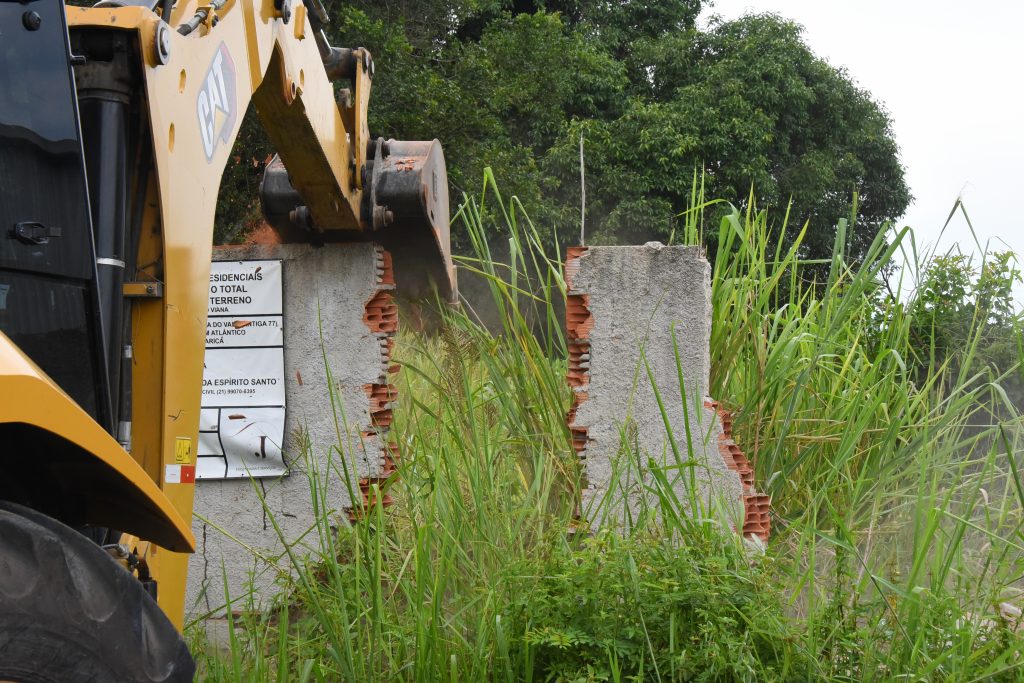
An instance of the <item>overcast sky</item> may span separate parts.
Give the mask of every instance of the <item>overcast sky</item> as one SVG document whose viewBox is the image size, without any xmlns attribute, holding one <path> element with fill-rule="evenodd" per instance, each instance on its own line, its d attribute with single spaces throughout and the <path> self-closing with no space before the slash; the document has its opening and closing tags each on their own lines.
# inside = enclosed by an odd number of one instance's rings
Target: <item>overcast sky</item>
<svg viewBox="0 0 1024 683">
<path fill-rule="evenodd" d="M 982 245 L 989 241 L 992 249 L 1010 248 L 1024 257 L 1024 38 L 1024 2 L 1017 0 L 992 0 L 969 3 L 946 0 L 717 0 L 705 15 L 718 14 L 729 20 L 750 12 L 775 12 L 804 26 L 804 39 L 813 51 L 836 67 L 845 67 L 851 77 L 889 111 L 914 201 L 900 223 L 913 227 L 919 245 L 934 245 L 957 197 L 961 195 Z M 965 221 L 956 217 L 938 243 L 940 252 L 959 242 L 963 251 L 977 251 Z M 1024 288 L 1018 287 L 1018 301 L 1024 300 Z"/>
</svg>

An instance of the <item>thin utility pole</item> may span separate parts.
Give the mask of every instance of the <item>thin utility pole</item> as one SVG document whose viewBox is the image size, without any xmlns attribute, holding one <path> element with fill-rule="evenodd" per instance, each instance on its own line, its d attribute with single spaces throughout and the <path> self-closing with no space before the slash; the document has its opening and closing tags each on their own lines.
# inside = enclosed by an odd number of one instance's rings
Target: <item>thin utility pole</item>
<svg viewBox="0 0 1024 683">
<path fill-rule="evenodd" d="M 581 217 L 580 246 L 585 246 L 585 204 L 586 200 L 585 181 L 584 156 L 584 143 L 583 132 L 581 129 L 579 142 L 580 164 L 581 194 Z"/>
</svg>

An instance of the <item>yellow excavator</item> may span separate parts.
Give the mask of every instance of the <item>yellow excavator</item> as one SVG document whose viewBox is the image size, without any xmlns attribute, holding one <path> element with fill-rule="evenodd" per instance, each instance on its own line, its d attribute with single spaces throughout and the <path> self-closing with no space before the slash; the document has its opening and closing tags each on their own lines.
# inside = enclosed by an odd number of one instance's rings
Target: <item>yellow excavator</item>
<svg viewBox="0 0 1024 683">
<path fill-rule="evenodd" d="M 278 155 L 268 166 L 260 189 L 264 215 L 286 242 L 375 241 L 392 251 L 398 288 L 413 296 L 429 292 L 451 298 L 455 285 L 449 247 L 449 210 L 444 156 L 438 141 L 412 142 L 371 138 L 366 117 L 375 65 L 367 49 L 330 46 L 324 28 L 329 19 L 320 0 L 102 0 L 91 8 L 65 6 L 57 0 L 0 0 L 0 681 L 190 681 L 195 667 L 181 636 L 188 554 L 195 548 L 190 525 L 199 416 L 212 236 L 218 188 L 244 113 L 253 105 Z"/>
</svg>

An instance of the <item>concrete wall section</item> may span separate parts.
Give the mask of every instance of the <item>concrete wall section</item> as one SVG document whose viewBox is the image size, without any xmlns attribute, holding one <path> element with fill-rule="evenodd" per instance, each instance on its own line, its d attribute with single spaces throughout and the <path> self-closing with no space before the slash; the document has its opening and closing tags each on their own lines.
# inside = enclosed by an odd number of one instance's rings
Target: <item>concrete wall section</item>
<svg viewBox="0 0 1024 683">
<path fill-rule="evenodd" d="M 663 468 L 679 501 L 692 512 L 692 500 L 734 528 L 742 527 L 742 481 L 722 458 L 718 447 L 722 429 L 716 412 L 706 405 L 710 365 L 709 343 L 711 319 L 710 266 L 697 247 L 650 245 L 635 247 L 596 247 L 570 250 L 566 265 L 569 380 L 576 397 L 568 418 L 576 450 L 582 460 L 587 483 L 581 503 L 581 515 L 596 523 L 608 516 L 634 515 L 655 498 L 646 487 L 654 485 L 647 468 L 650 459 Z M 680 454 L 678 462 L 668 434 L 673 436 Z"/>
<path fill-rule="evenodd" d="M 387 433 L 395 390 L 389 383 L 393 337 L 397 329 L 397 311 L 389 295 L 394 286 L 389 255 L 377 245 L 363 243 L 329 245 L 318 248 L 307 245 L 259 245 L 215 248 L 215 260 L 283 259 L 285 372 L 287 411 L 283 452 L 291 474 L 277 479 L 197 481 L 193 527 L 199 546 L 190 561 L 187 605 L 192 614 L 217 613 L 225 603 L 224 576 L 236 608 L 245 608 L 250 588 L 258 605 L 263 605 L 278 590 L 277 581 L 291 572 L 283 544 L 270 519 L 271 515 L 298 556 L 319 553 L 320 541 L 315 525 L 314 504 L 336 525 L 342 515 L 356 516 L 364 508 L 374 484 L 382 482 L 395 468 Z M 265 497 L 269 515 L 259 498 Z"/>
</svg>

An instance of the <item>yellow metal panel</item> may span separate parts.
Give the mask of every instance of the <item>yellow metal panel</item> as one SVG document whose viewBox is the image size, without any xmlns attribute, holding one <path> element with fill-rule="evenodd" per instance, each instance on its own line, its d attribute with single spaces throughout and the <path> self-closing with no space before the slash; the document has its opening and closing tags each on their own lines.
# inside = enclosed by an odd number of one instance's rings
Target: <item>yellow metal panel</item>
<svg viewBox="0 0 1024 683">
<path fill-rule="evenodd" d="M 122 288 L 123 296 L 127 298 L 161 298 L 163 295 L 163 287 L 162 283 L 156 282 L 125 282 Z"/>
<path fill-rule="evenodd" d="M 190 527 L 154 482 L 120 445 L 11 342 L 4 334 L 0 332 L 0 420 L 5 423 L 19 423 L 31 425 L 59 436 L 79 447 L 98 461 L 98 465 L 117 473 L 129 485 L 126 495 L 137 494 L 133 497 L 145 507 L 134 520 L 125 518 L 125 531 L 148 533 L 150 538 L 158 537 L 169 547 L 188 552 L 194 549 L 195 543 Z M 160 527 L 157 535 L 154 529 L 140 529 L 134 525 L 152 526 L 155 520 Z M 27 457 L 26 454 L 14 454 L 7 457 Z"/>
<path fill-rule="evenodd" d="M 161 436 L 163 424 L 161 413 L 163 396 L 164 312 L 162 273 L 161 268 L 163 245 L 155 174 L 149 173 L 150 186 L 147 194 L 138 251 L 139 277 L 160 282 L 161 297 L 157 299 L 137 299 L 132 304 L 132 440 L 131 455 L 146 471 L 154 482 L 160 483 L 163 460 Z M 182 512 L 187 520 L 190 513 Z"/>
</svg>

